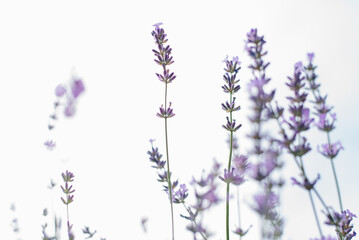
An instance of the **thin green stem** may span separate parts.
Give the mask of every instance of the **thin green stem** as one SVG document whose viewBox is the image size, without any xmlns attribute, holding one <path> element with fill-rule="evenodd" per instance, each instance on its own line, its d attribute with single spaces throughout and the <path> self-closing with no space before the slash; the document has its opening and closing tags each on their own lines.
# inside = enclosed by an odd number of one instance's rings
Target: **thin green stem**
<svg viewBox="0 0 359 240">
<path fill-rule="evenodd" d="M 229 240 L 229 199 L 230 183 L 227 183 L 226 196 L 226 239 Z M 227 169 L 229 173 L 231 170 L 231 165 L 233 146 L 233 131 L 231 131 L 230 140 L 230 149 L 229 154 L 228 169 Z M 230 112 L 230 122 L 232 122 L 232 112 Z M 232 102 L 232 93 L 230 93 L 230 102 Z"/>
<path fill-rule="evenodd" d="M 322 204 L 323 206 L 326 210 L 327 214 L 331 214 L 330 213 L 329 209 L 324 201 L 317 190 L 313 187 L 313 190 Z"/>
<path fill-rule="evenodd" d="M 239 186 L 237 186 L 237 201 L 238 217 L 238 227 L 241 228 L 241 224 L 240 209 L 240 195 Z M 239 234 L 239 240 L 243 239 L 242 238 L 241 234 L 240 236 Z"/>
<path fill-rule="evenodd" d="M 323 239 L 323 235 L 320 225 L 316 210 L 312 195 L 310 190 L 308 190 L 309 195 L 311 203 L 312 204 L 313 210 L 315 217 L 317 225 L 321 238 L 322 239 Z"/>
<path fill-rule="evenodd" d="M 174 240 L 174 223 L 173 204 L 172 187 L 171 180 L 171 176 L 169 160 L 168 140 L 168 136 L 167 117 L 165 117 L 165 130 L 166 148 L 167 166 L 167 173 L 168 187 L 170 198 L 171 217 L 172 236 L 172 240 Z M 163 109 L 167 110 L 167 81 L 165 84 L 165 108 Z"/>
<path fill-rule="evenodd" d="M 343 210 L 342 201 L 340 191 L 338 180 L 334 164 L 333 158 L 330 158 L 331 165 L 335 181 L 336 185 L 337 192 L 339 201 L 340 209 L 342 212 Z M 327 137 L 329 148 L 331 148 L 331 143 L 330 139 L 329 132 L 327 132 Z"/>
</svg>

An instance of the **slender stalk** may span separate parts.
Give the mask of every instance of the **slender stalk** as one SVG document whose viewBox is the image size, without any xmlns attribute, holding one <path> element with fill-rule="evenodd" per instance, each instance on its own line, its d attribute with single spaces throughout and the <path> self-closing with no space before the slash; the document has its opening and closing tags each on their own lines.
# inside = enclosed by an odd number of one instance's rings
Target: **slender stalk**
<svg viewBox="0 0 359 240">
<path fill-rule="evenodd" d="M 333 159 L 334 158 L 330 158 L 331 165 L 335 181 L 336 185 L 337 192 L 339 201 L 340 209 L 342 212 L 343 210 L 342 201 L 340 191 L 338 180 L 334 164 Z M 329 134 L 327 131 L 327 137 L 329 148 L 331 145 L 331 143 Z"/>
<path fill-rule="evenodd" d="M 171 178 L 169 160 L 168 139 L 168 136 L 167 117 L 165 119 L 165 130 L 166 148 L 167 166 L 167 173 L 168 187 L 170 198 L 171 217 L 172 239 L 173 240 L 174 240 L 174 222 L 173 205 L 172 186 L 171 182 Z M 167 81 L 165 84 L 165 108 L 163 109 L 167 109 Z"/>
<path fill-rule="evenodd" d="M 238 217 L 238 227 L 241 228 L 241 224 L 240 211 L 240 195 L 239 186 L 237 186 L 237 201 Z M 240 236 L 239 234 L 239 240 L 243 239 L 242 238 L 241 234 Z"/>
<path fill-rule="evenodd" d="M 313 187 L 313 190 L 322 204 L 323 206 L 326 210 L 327 214 L 331 214 L 330 213 L 328 206 L 327 206 L 317 190 Z"/>
<path fill-rule="evenodd" d="M 230 183 L 227 183 L 226 196 L 226 239 L 229 240 L 229 197 Z M 231 165 L 233 146 L 233 131 L 231 131 L 230 140 L 230 149 L 229 154 L 228 169 L 226 170 L 231 171 Z M 232 112 L 230 112 L 230 122 L 232 122 Z M 230 102 L 232 102 L 232 93 L 230 93 Z"/>
<path fill-rule="evenodd" d="M 310 190 L 308 191 L 310 199 L 312 206 L 316 221 L 317 225 L 321 238 L 322 239 L 323 239 L 323 235 L 320 225 L 316 210 L 312 195 Z"/>
</svg>

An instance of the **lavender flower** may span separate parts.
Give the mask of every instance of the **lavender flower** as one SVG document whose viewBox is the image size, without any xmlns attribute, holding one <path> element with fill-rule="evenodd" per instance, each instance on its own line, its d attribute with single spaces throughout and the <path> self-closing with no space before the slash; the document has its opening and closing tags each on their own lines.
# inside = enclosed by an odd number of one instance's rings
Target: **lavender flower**
<svg viewBox="0 0 359 240">
<path fill-rule="evenodd" d="M 151 33 L 155 40 L 157 46 L 157 50 L 153 49 L 152 51 L 154 52 L 156 58 L 153 60 L 158 64 L 162 66 L 163 74 L 157 73 L 156 74 L 158 78 L 161 82 L 165 83 L 165 96 L 164 107 L 163 104 L 160 108 L 160 112 L 156 114 L 159 117 L 164 118 L 165 122 L 165 132 L 166 146 L 167 166 L 168 178 L 167 178 L 169 194 L 170 203 L 171 211 L 172 235 L 172 240 L 174 240 L 174 228 L 173 205 L 173 194 L 172 192 L 173 188 L 171 185 L 171 176 L 169 160 L 168 142 L 167 125 L 167 119 L 174 116 L 173 110 L 171 107 L 171 102 L 167 108 L 167 85 L 173 81 L 176 77 L 173 72 L 171 72 L 167 67 L 173 63 L 173 57 L 171 56 L 172 50 L 169 45 L 165 45 L 168 40 L 166 35 L 164 29 L 159 26 L 163 23 L 158 23 L 153 25 L 156 28 Z"/>
<path fill-rule="evenodd" d="M 89 239 L 93 237 L 97 231 L 96 230 L 93 232 L 91 232 L 89 227 L 85 226 L 83 230 L 82 228 L 82 232 L 88 236 L 84 239 Z"/>
<path fill-rule="evenodd" d="M 155 115 L 161 118 L 170 118 L 176 115 L 173 113 L 173 109 L 171 107 L 172 103 L 170 102 L 169 101 L 169 105 L 167 109 L 163 108 L 163 105 L 161 105 L 160 109 L 159 107 L 160 111 L 160 112 Z"/>
<path fill-rule="evenodd" d="M 357 217 L 356 215 L 352 213 L 348 210 L 345 210 L 340 213 L 336 212 L 327 215 L 327 221 L 325 222 L 327 225 L 331 225 L 336 227 L 336 232 L 339 239 L 351 240 L 355 235 L 356 237 L 356 233 L 353 229 L 353 225 L 351 223 L 353 219 Z"/>
<path fill-rule="evenodd" d="M 219 180 L 220 179 L 226 183 L 228 184 L 233 183 L 235 185 L 240 185 L 245 181 L 242 175 L 240 175 L 238 171 L 235 170 L 235 168 L 232 168 L 231 171 L 227 171 L 227 169 L 224 169 L 224 176 L 219 176 Z"/>
<path fill-rule="evenodd" d="M 316 184 L 316 182 L 320 179 L 320 175 L 318 174 L 317 178 L 313 181 L 311 182 L 305 177 L 303 182 L 299 182 L 297 179 L 293 178 L 291 178 L 292 182 L 293 185 L 297 185 L 303 188 L 304 188 L 309 191 L 313 189 L 315 184 Z"/>
<path fill-rule="evenodd" d="M 276 215 L 275 211 L 273 210 L 276 206 L 278 203 L 278 197 L 272 192 L 268 193 L 270 194 L 258 194 L 254 196 L 255 205 L 251 207 L 255 210 L 255 211 L 266 219 L 273 220 L 275 219 Z"/>
<path fill-rule="evenodd" d="M 344 149 L 340 142 L 341 141 L 338 141 L 332 144 L 325 144 L 321 145 L 321 149 L 318 145 L 318 152 L 319 152 L 324 156 L 330 159 L 334 159 L 338 154 L 340 151 Z"/>
<path fill-rule="evenodd" d="M 47 140 L 44 144 L 47 148 L 47 149 L 51 151 L 56 147 L 56 143 L 52 140 Z"/>
<path fill-rule="evenodd" d="M 59 84 L 56 88 L 55 90 L 55 94 L 57 97 L 61 97 L 65 95 L 66 91 L 66 87 L 62 84 Z"/>
</svg>

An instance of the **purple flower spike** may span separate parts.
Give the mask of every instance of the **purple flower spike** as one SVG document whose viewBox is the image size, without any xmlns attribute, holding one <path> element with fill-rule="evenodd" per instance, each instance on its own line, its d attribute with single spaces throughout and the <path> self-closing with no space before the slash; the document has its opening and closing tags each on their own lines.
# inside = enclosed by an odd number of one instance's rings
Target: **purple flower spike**
<svg viewBox="0 0 359 240">
<path fill-rule="evenodd" d="M 57 97 L 61 97 L 65 95 L 66 91 L 65 85 L 64 87 L 62 84 L 60 84 L 56 87 L 55 92 L 55 94 Z"/>
<path fill-rule="evenodd" d="M 83 82 L 81 79 L 73 79 L 73 81 L 71 85 L 71 88 L 72 94 L 75 99 L 78 98 L 79 95 L 85 90 Z"/>
</svg>

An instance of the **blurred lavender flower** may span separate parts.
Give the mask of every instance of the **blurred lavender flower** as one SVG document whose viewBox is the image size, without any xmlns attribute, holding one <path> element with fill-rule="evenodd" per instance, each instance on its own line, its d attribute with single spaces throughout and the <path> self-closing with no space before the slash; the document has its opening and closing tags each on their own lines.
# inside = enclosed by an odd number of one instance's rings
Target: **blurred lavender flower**
<svg viewBox="0 0 359 240">
<path fill-rule="evenodd" d="M 305 177 L 303 182 L 299 182 L 299 181 L 292 177 L 291 179 L 292 181 L 292 185 L 297 185 L 303 188 L 304 188 L 309 191 L 313 189 L 315 184 L 316 184 L 316 182 L 320 179 L 320 175 L 318 174 L 317 178 L 311 182 Z"/>
<path fill-rule="evenodd" d="M 248 162 L 248 157 L 244 155 L 235 155 L 233 160 L 233 164 L 235 168 L 239 173 L 243 175 L 251 166 L 251 163 Z"/>
<path fill-rule="evenodd" d="M 89 235 L 84 239 L 89 239 L 93 237 L 97 231 L 96 230 L 93 232 L 91 232 L 89 227 L 85 226 L 83 230 L 82 228 L 82 232 L 86 235 Z"/>
<path fill-rule="evenodd" d="M 57 97 L 61 97 L 65 95 L 66 91 L 67 91 L 65 86 L 63 84 L 59 84 L 56 88 L 55 90 L 55 94 Z"/>
<path fill-rule="evenodd" d="M 277 214 L 276 213 L 273 209 L 275 208 L 278 203 L 278 197 L 272 192 L 268 193 L 270 194 L 265 194 L 261 193 L 254 196 L 255 205 L 251 207 L 255 210 L 255 211 L 266 219 L 273 220 L 274 220 Z"/>
<path fill-rule="evenodd" d="M 56 143 L 52 140 L 47 140 L 44 144 L 47 148 L 47 149 L 51 151 L 56 147 Z"/>
<path fill-rule="evenodd" d="M 245 236 L 248 232 L 252 226 L 251 224 L 250 227 L 245 230 L 241 229 L 243 228 L 237 227 L 235 231 L 233 231 L 233 232 L 241 237 Z"/>
<path fill-rule="evenodd" d="M 321 149 L 318 145 L 318 151 L 324 156 L 330 159 L 334 159 L 338 154 L 340 151 L 344 149 L 340 142 L 341 141 L 337 141 L 337 142 L 330 144 L 325 144 L 321 145 Z"/>
<path fill-rule="evenodd" d="M 243 177 L 239 172 L 234 169 L 236 168 L 232 168 L 231 171 L 227 171 L 227 169 L 224 169 L 224 176 L 219 176 L 219 180 L 220 179 L 226 183 L 230 184 L 231 183 L 235 185 L 240 185 L 245 181 Z"/>
</svg>

